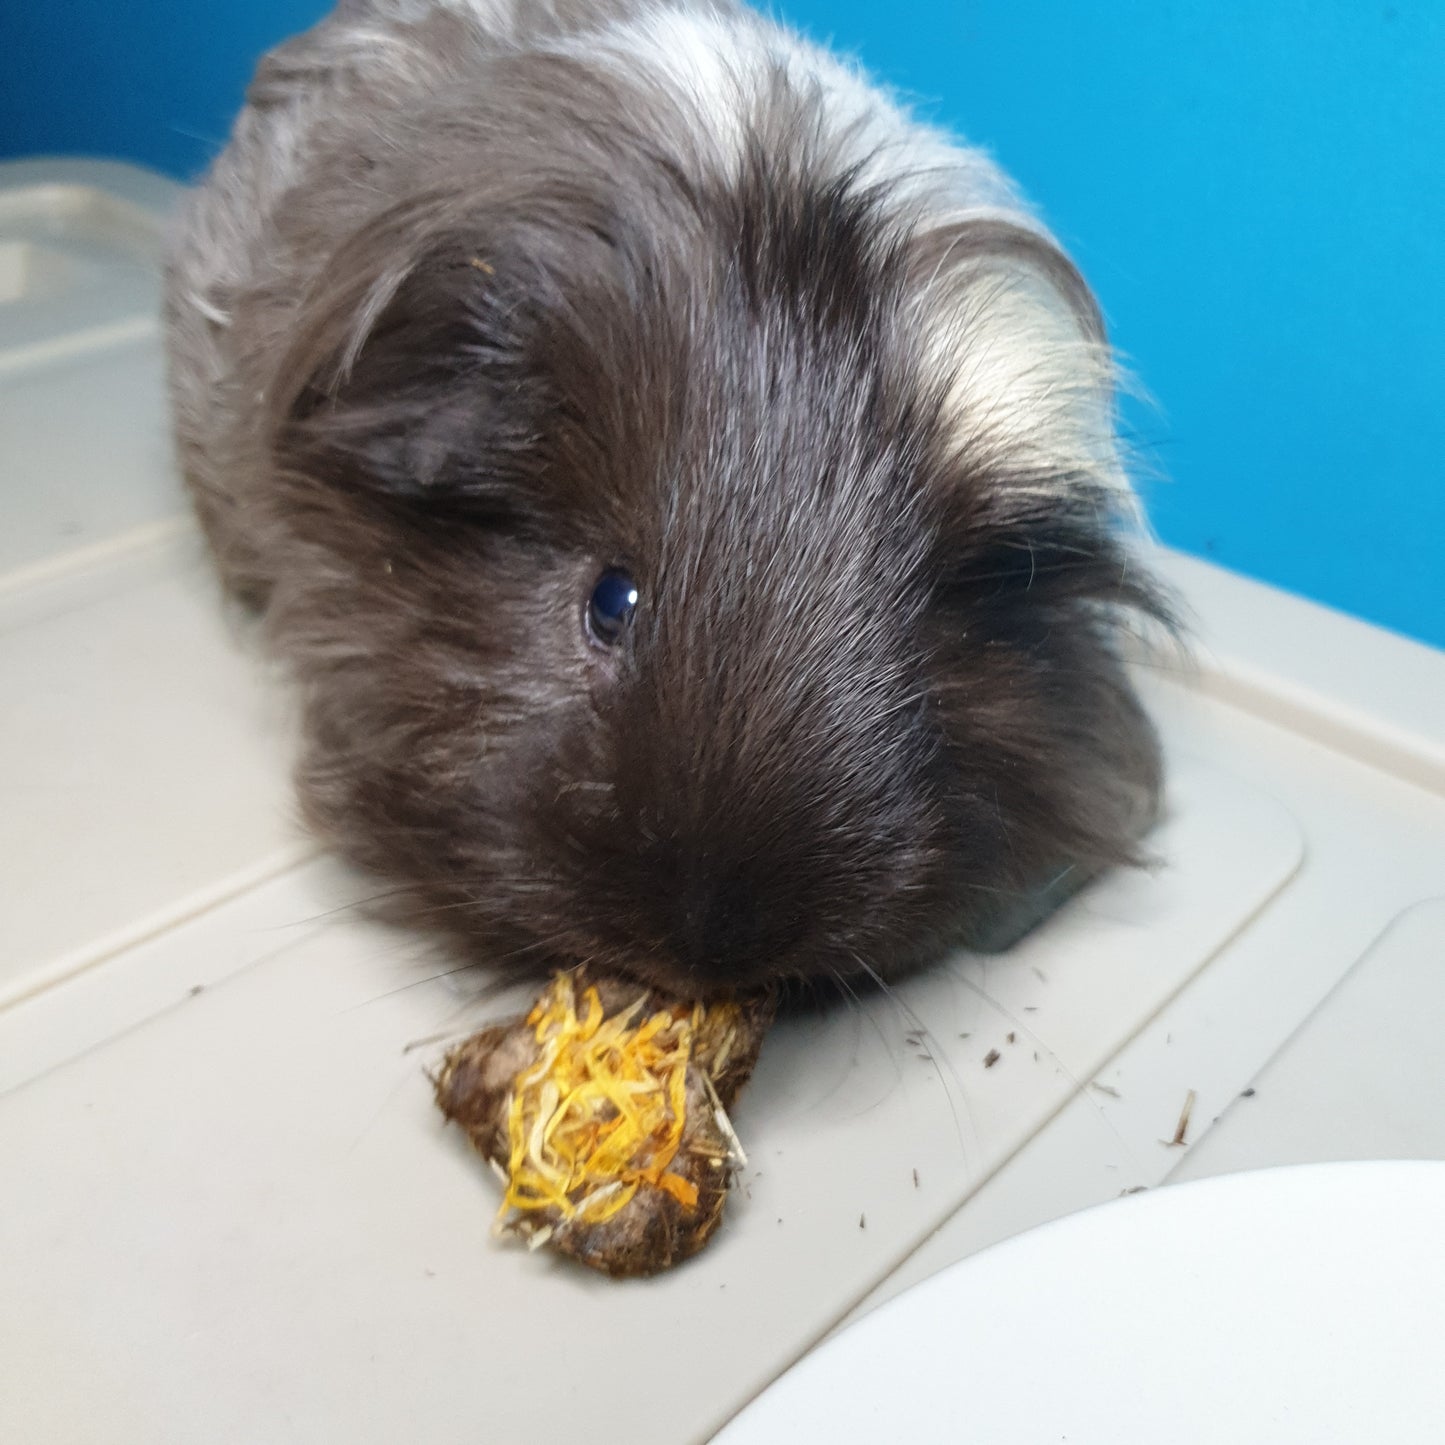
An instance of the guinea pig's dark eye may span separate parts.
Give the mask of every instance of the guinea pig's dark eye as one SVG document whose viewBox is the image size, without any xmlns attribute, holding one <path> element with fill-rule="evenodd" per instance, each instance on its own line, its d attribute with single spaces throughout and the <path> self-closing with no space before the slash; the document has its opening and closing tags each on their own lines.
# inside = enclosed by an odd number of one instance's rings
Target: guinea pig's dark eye
<svg viewBox="0 0 1445 1445">
<path fill-rule="evenodd" d="M 638 602 L 639 594 L 636 584 L 627 573 L 617 569 L 609 569 L 602 574 L 595 585 L 586 610 L 586 630 L 591 640 L 601 646 L 610 647 L 620 639 L 632 618 Z"/>
</svg>

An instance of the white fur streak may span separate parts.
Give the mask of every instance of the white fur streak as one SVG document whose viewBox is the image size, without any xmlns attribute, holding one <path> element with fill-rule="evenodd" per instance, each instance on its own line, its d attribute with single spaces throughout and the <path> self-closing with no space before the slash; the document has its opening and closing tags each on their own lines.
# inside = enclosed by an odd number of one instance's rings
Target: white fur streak
<svg viewBox="0 0 1445 1445">
<path fill-rule="evenodd" d="M 766 113 L 776 76 L 785 75 L 789 90 L 820 102 L 819 141 L 839 174 L 852 172 L 861 186 L 885 189 L 904 223 L 921 229 L 970 218 L 1001 219 L 1050 239 L 1009 181 L 984 153 L 919 124 L 853 67 L 751 13 L 690 10 L 659 5 L 628 21 L 562 47 L 635 77 L 645 73 L 671 95 L 695 127 L 694 147 L 727 174 L 735 172 L 751 129 Z M 1065 299 L 1028 266 L 996 262 L 941 268 L 934 285 L 925 289 L 919 321 L 928 371 L 946 382 L 960 442 L 996 451 L 1037 481 L 1017 483 L 1020 493 L 1056 494 L 1082 481 L 1112 497 L 1122 520 L 1137 522 L 1137 505 L 1115 442 L 1113 400 L 1116 372 L 1108 348 L 1087 336 Z"/>
<path fill-rule="evenodd" d="M 688 9 L 657 5 L 629 21 L 568 43 L 567 48 L 591 59 L 614 64 L 623 74 L 647 73 L 674 96 L 693 119 L 700 142 L 730 170 L 753 123 L 764 116 L 774 78 L 781 74 L 795 93 L 820 99 L 823 119 L 819 138 L 835 154 L 838 171 L 853 170 L 862 186 L 887 186 L 898 200 L 1020 213 L 1022 208 L 1014 187 L 982 151 L 960 148 L 941 133 L 914 121 L 856 68 L 752 12 Z"/>
<path fill-rule="evenodd" d="M 1071 490 L 1082 482 L 1111 496 L 1123 520 L 1136 521 L 1137 504 L 1118 451 L 1114 422 L 1115 367 L 1109 348 L 1085 335 L 1070 310 L 1045 282 L 993 263 L 981 263 L 944 276 L 926 292 L 919 313 L 926 367 L 943 382 L 961 445 L 1009 459 L 1011 468 L 1033 480 L 1018 483 L 1019 490 L 1044 495 Z"/>
</svg>

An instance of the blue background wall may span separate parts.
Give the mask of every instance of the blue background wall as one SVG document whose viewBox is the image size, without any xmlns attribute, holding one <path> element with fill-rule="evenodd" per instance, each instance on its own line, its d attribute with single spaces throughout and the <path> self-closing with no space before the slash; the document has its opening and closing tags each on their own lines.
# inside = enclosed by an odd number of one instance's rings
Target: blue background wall
<svg viewBox="0 0 1445 1445">
<path fill-rule="evenodd" d="M 1119 343 L 1157 404 L 1131 410 L 1129 424 L 1167 478 L 1148 489 L 1157 527 L 1168 542 L 1443 646 L 1445 639 L 1445 0 L 917 0 L 783 0 L 789 19 L 861 58 L 932 117 L 989 146 L 1034 196 L 1098 289 Z M 325 9 L 319 0 L 155 0 L 131 6 L 88 0 L 53 6 L 10 0 L 0 18 L 0 154 L 87 152 L 127 157 L 188 178 L 221 143 L 257 52 Z"/>
</svg>

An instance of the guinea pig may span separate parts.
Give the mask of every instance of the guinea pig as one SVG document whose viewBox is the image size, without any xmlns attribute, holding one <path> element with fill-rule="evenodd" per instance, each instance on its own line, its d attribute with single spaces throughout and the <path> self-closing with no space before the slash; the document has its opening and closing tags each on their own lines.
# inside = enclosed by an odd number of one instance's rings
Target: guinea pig
<svg viewBox="0 0 1445 1445">
<path fill-rule="evenodd" d="M 1137 508 L 1115 435 L 1115 367 L 1089 287 L 987 157 L 918 124 L 850 67 L 730 0 L 352 0 L 262 61 L 230 142 L 186 207 L 170 260 L 165 314 L 181 467 L 226 585 L 258 611 L 298 690 L 305 733 L 297 789 L 310 827 L 385 884 L 410 919 L 495 967 L 607 969 L 696 996 L 770 981 L 863 973 L 887 980 L 982 935 L 1051 879 L 1133 860 L 1161 790 L 1160 750 L 1120 660 L 1125 632 L 1167 609 L 1141 561 Z"/>
</svg>

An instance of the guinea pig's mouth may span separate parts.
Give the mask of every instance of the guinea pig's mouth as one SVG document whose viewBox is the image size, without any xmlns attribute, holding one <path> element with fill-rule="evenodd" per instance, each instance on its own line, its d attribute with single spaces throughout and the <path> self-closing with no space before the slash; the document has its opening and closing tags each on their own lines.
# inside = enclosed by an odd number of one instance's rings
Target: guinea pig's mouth
<svg viewBox="0 0 1445 1445">
<path fill-rule="evenodd" d="M 659 956 L 636 953 L 616 959 L 612 969 L 619 976 L 681 1001 L 707 1003 L 732 1000 L 744 995 L 768 993 L 776 988 L 781 973 L 764 967 L 738 969 L 726 972 L 681 964 Z M 598 965 L 588 965 L 590 971 L 598 972 Z"/>
</svg>

